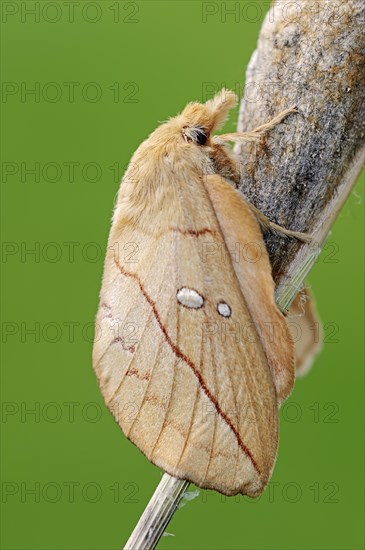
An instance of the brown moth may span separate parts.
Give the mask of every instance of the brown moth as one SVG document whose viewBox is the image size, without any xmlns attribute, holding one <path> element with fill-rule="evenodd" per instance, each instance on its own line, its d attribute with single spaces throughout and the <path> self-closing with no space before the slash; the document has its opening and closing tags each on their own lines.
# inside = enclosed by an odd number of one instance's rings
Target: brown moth
<svg viewBox="0 0 365 550">
<path fill-rule="evenodd" d="M 155 464 L 173 476 L 186 479 L 203 488 L 212 488 L 226 495 L 241 493 L 255 497 L 263 491 L 273 470 L 278 444 L 278 406 L 292 391 L 294 380 L 294 346 L 284 317 L 275 304 L 274 287 L 268 255 L 262 237 L 261 226 L 274 228 L 296 237 L 302 235 L 278 228 L 243 199 L 232 183 L 239 180 L 239 162 L 225 142 L 253 140 L 272 128 L 294 110 L 286 111 L 267 124 L 252 132 L 212 136 L 225 122 L 229 110 L 236 105 L 237 99 L 233 92 L 224 90 L 205 104 L 191 103 L 177 116 L 158 127 L 136 151 L 122 180 L 113 217 L 104 270 L 93 355 L 93 363 L 104 399 L 126 436 Z"/>
</svg>

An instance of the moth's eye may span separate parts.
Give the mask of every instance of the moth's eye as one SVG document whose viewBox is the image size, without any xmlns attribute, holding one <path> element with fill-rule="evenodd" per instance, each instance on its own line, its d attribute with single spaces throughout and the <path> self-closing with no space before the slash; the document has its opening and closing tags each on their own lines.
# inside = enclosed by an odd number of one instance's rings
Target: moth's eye
<svg viewBox="0 0 365 550">
<path fill-rule="evenodd" d="M 195 131 L 195 137 L 194 141 L 198 144 L 200 145 L 204 145 L 206 142 L 208 138 L 206 131 L 202 128 L 196 128 Z"/>
<path fill-rule="evenodd" d="M 199 145 L 205 145 L 207 141 L 208 137 L 208 133 L 206 129 L 202 127 L 185 127 L 183 130 L 183 135 L 185 139 L 189 142 L 193 141 L 195 143 Z"/>
</svg>

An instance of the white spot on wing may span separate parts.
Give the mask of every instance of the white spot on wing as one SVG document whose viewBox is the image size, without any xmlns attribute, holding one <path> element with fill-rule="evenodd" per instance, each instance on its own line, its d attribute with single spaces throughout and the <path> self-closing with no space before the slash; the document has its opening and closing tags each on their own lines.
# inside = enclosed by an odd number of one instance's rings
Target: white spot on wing
<svg viewBox="0 0 365 550">
<path fill-rule="evenodd" d="M 196 291 L 187 287 L 183 287 L 177 291 L 177 299 L 180 304 L 188 308 L 198 309 L 202 307 L 204 302 L 204 298 Z"/>
<path fill-rule="evenodd" d="M 232 311 L 229 305 L 224 302 L 219 302 L 217 306 L 217 310 L 220 315 L 224 317 L 230 317 L 232 313 Z"/>
</svg>

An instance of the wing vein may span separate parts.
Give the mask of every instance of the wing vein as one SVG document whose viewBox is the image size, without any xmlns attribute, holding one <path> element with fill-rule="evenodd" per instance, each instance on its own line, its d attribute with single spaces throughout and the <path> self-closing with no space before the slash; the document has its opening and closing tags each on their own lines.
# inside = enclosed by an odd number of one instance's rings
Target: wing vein
<svg viewBox="0 0 365 550">
<path fill-rule="evenodd" d="M 174 389 L 175 381 L 175 377 L 177 361 L 176 354 L 174 354 L 174 358 L 172 379 L 170 389 L 170 393 L 168 399 L 168 405 L 167 405 L 163 423 L 158 437 L 153 447 L 151 452 L 151 456 L 153 456 L 154 451 L 157 446 L 166 425 L 166 421 L 170 407 L 171 402 Z M 179 331 L 179 325 L 178 306 L 177 301 L 175 305 L 176 311 L 176 338 L 178 343 Z M 176 243 L 173 239 L 174 247 L 175 261 L 174 266 L 175 264 L 177 271 L 179 268 L 179 264 L 176 260 Z M 178 273 L 176 277 L 178 280 Z"/>
<path fill-rule="evenodd" d="M 155 366 L 156 364 L 161 342 L 161 339 L 158 346 L 156 355 L 156 359 L 153 364 L 150 373 L 150 377 L 146 386 L 138 412 L 133 421 L 131 425 L 129 431 L 129 435 L 132 430 L 135 423 L 140 415 L 143 406 L 146 400 L 148 390 L 151 385 L 152 378 L 155 371 Z M 166 269 L 169 262 L 165 262 L 165 264 L 162 275 L 160 279 L 160 283 L 157 295 L 157 299 L 160 295 L 161 291 L 165 277 Z M 144 334 L 153 315 L 153 310 L 151 309 L 140 339 L 140 343 Z M 125 374 L 124 377 L 125 379 Z"/>
<path fill-rule="evenodd" d="M 214 419 L 213 432 L 211 441 L 211 445 L 207 466 L 204 474 L 203 481 L 203 482 L 207 479 L 212 459 L 214 446 L 215 442 L 217 425 L 217 417 L 218 416 L 214 415 Z M 210 339 L 209 342 L 209 348 L 212 359 L 212 369 L 214 373 L 214 388 L 216 392 L 217 390 L 217 382 L 216 371 L 215 367 L 216 367 L 213 355 L 212 354 L 212 349 L 210 343 Z M 239 449 L 238 445 L 236 449 Z"/>
</svg>

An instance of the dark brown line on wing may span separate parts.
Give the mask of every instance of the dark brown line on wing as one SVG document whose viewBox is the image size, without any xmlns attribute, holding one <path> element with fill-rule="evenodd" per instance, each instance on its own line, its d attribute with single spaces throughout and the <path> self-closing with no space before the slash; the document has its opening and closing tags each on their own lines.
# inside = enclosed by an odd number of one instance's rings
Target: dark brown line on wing
<svg viewBox="0 0 365 550">
<path fill-rule="evenodd" d="M 206 396 L 213 403 L 218 414 L 225 422 L 233 432 L 236 438 L 238 444 L 244 453 L 251 461 L 258 474 L 261 475 L 261 472 L 255 460 L 247 446 L 243 442 L 237 430 L 230 419 L 222 410 L 217 400 L 214 395 L 212 395 L 201 374 L 198 370 L 195 365 L 179 348 L 171 339 L 165 327 L 162 323 L 158 312 L 155 303 L 145 290 L 140 279 L 137 274 L 126 270 L 124 268 L 116 258 L 115 263 L 121 273 L 126 276 L 135 279 L 144 297 L 151 307 L 158 325 L 163 333 L 168 344 L 177 357 L 184 361 L 192 370 Z"/>
<path fill-rule="evenodd" d="M 171 227 L 170 230 L 184 235 L 188 235 L 198 237 L 207 234 L 216 235 L 216 231 L 208 228 L 204 228 L 199 230 L 188 229 L 184 229 Z"/>
<path fill-rule="evenodd" d="M 150 374 L 151 373 L 147 372 L 141 374 L 139 370 L 135 368 L 131 368 L 133 369 L 129 369 L 126 373 L 126 376 L 134 376 L 138 378 L 139 380 L 144 381 L 149 381 L 150 379 Z"/>
</svg>

